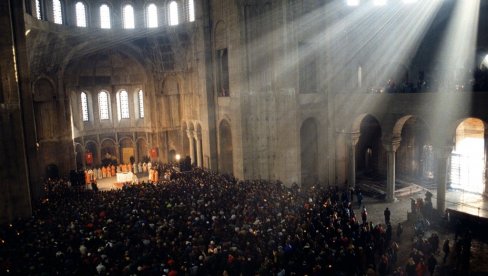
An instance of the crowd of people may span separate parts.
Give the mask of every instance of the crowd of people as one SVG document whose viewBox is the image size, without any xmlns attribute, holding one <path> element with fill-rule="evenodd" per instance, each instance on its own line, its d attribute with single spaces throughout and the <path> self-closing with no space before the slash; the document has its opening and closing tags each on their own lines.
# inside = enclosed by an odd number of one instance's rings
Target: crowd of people
<svg viewBox="0 0 488 276">
<path fill-rule="evenodd" d="M 36 207 L 31 218 L 17 221 L 0 229 L 0 274 L 44 275 L 214 275 L 359 275 L 375 273 L 379 275 L 405 274 L 402 264 L 396 264 L 398 244 L 393 241 L 389 210 L 384 212 L 386 224 L 374 222 L 355 214 L 349 191 L 342 191 L 336 187 L 314 187 L 304 190 L 297 186 L 286 187 L 279 182 L 261 180 L 243 181 L 194 167 L 190 172 L 180 173 L 171 170 L 171 178 L 152 183 L 125 186 L 121 189 L 101 192 L 70 188 L 66 180 L 50 180 L 47 184 L 46 194 Z M 356 210 L 366 211 L 365 207 Z"/>
</svg>

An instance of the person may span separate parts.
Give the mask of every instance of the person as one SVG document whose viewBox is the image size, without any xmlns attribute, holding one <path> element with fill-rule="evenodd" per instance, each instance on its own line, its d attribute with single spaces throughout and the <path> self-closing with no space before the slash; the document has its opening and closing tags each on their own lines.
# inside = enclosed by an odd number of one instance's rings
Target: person
<svg viewBox="0 0 488 276">
<path fill-rule="evenodd" d="M 399 241 L 403 232 L 403 227 L 401 223 L 398 223 L 397 228 L 396 235 L 397 233 L 397 238 Z"/>
<path fill-rule="evenodd" d="M 443 263 L 445 264 L 447 259 L 450 252 L 450 250 L 449 239 L 446 239 L 443 245 L 443 251 L 445 255 L 444 254 Z"/>
<path fill-rule="evenodd" d="M 362 193 L 358 188 L 357 198 L 358 206 L 360 207 L 362 205 L 362 201 L 363 197 Z"/>
<path fill-rule="evenodd" d="M 427 262 L 427 266 L 430 273 L 430 275 L 434 275 L 435 268 L 437 265 L 437 261 L 435 257 L 434 258 L 434 254 L 431 254 Z"/>
<path fill-rule="evenodd" d="M 384 215 L 385 223 L 387 226 L 390 222 L 390 217 L 391 213 L 388 207 L 386 207 L 385 211 L 384 209 Z"/>
<path fill-rule="evenodd" d="M 365 224 L 367 220 L 367 211 L 365 206 L 363 206 L 363 209 L 361 213 L 361 217 L 363 222 L 363 224 Z"/>
</svg>

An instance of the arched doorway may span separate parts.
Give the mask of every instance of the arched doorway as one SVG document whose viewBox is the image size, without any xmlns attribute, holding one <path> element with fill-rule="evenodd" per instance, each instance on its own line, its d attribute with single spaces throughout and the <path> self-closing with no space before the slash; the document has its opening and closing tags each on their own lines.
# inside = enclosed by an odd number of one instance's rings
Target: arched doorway
<svg viewBox="0 0 488 276">
<path fill-rule="evenodd" d="M 120 143 L 121 159 L 121 163 L 126 164 L 127 164 L 131 163 L 131 159 L 132 160 L 136 161 L 134 159 L 135 154 L 134 147 L 132 139 L 128 138 L 124 138 L 120 140 L 119 145 Z"/>
<path fill-rule="evenodd" d="M 118 160 L 117 159 L 116 152 L 115 143 L 113 140 L 107 139 L 101 142 L 101 150 L 102 166 L 106 166 L 110 164 L 117 164 Z"/>
<path fill-rule="evenodd" d="M 138 139 L 136 145 L 137 143 L 137 155 L 135 155 L 139 158 L 135 161 L 138 162 L 147 162 L 149 159 L 148 155 L 148 151 L 147 142 L 143 139 Z"/>
<path fill-rule="evenodd" d="M 224 119 L 219 126 L 219 172 L 224 173 L 233 174 L 233 154 L 232 137 L 230 124 Z"/>
<path fill-rule="evenodd" d="M 377 119 L 370 115 L 366 115 L 362 120 L 359 128 L 360 134 L 356 152 L 356 165 L 357 177 L 361 178 L 362 177 L 375 180 L 383 180 L 386 176 L 386 156 L 381 141 L 381 137 L 382 133 L 380 125 Z"/>
<path fill-rule="evenodd" d="M 432 181 L 434 169 L 433 166 L 433 160 L 432 147 L 429 130 L 426 124 L 421 120 L 413 116 L 405 121 L 401 130 L 401 141 L 396 153 L 396 173 L 397 177 L 408 181 L 413 181 L 416 183 L 421 183 L 425 181 Z"/>
<path fill-rule="evenodd" d="M 87 167 L 91 167 L 96 166 L 99 164 L 99 160 L 97 159 L 98 153 L 97 146 L 95 142 L 93 141 L 87 141 L 85 145 L 85 163 Z M 91 157 L 87 158 L 87 156 L 90 156 L 91 154 Z"/>
<path fill-rule="evenodd" d="M 318 181 L 318 139 L 317 124 L 315 118 L 309 118 L 303 122 L 300 131 L 300 142 L 301 172 L 301 183 L 302 187 L 310 187 L 315 185 Z"/>
<path fill-rule="evenodd" d="M 480 194 L 484 192 L 485 158 L 485 143 L 484 139 L 485 133 L 484 121 L 476 118 L 467 118 L 460 123 L 456 128 L 455 145 L 451 155 L 450 178 L 449 180 L 451 189 L 452 188 Z"/>
</svg>

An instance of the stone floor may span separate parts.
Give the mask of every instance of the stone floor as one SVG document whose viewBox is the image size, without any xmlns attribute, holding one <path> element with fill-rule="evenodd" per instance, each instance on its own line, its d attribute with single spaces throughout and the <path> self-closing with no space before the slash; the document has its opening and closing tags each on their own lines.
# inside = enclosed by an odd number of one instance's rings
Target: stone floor
<svg viewBox="0 0 488 276">
<path fill-rule="evenodd" d="M 391 221 L 394 231 L 395 237 L 397 223 L 402 223 L 404 226 L 404 231 L 401 240 L 397 240 L 400 246 L 397 265 L 404 267 L 412 249 L 413 235 L 413 221 L 407 221 L 408 212 L 410 212 L 410 198 L 424 198 L 425 190 L 406 196 L 397 198 L 394 203 L 386 203 L 377 199 L 365 197 L 363 204 L 368 209 L 368 219 L 376 223 L 384 223 L 384 217 L 383 212 L 387 206 L 391 211 Z M 465 193 L 459 191 L 449 190 L 446 194 L 446 207 L 456 209 L 460 211 L 483 215 L 484 216 L 488 214 L 486 210 L 487 203 L 482 196 Z M 472 255 L 470 263 L 470 271 L 469 275 L 488 275 L 488 243 L 477 239 L 473 239 L 471 251 Z M 456 262 L 455 257 L 453 253 L 444 266 L 442 262 L 443 253 L 436 256 L 439 266 L 434 275 L 453 275 L 452 270 Z M 450 241 L 454 241 L 454 233 L 444 226 L 433 223 L 425 236 L 429 237 L 432 232 L 436 233 L 440 236 L 441 245 L 447 237 Z M 436 191 L 431 191 L 434 195 L 433 201 L 435 206 L 436 196 Z M 360 207 L 356 206 L 357 213 Z"/>
</svg>

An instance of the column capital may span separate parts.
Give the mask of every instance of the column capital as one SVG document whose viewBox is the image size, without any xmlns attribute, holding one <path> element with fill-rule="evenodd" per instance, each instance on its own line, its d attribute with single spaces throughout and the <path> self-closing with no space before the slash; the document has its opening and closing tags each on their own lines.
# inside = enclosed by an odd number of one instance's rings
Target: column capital
<svg viewBox="0 0 488 276">
<path fill-rule="evenodd" d="M 396 152 L 401 142 L 401 137 L 391 137 L 393 138 L 386 139 L 382 139 L 382 143 L 385 150 L 389 152 L 391 151 Z"/>
<path fill-rule="evenodd" d="M 344 133 L 346 136 L 347 141 L 353 146 L 357 145 L 358 142 L 360 137 L 361 132 L 344 132 Z"/>
<path fill-rule="evenodd" d="M 187 137 L 188 135 L 188 138 L 192 139 L 194 135 L 194 131 L 189 129 L 186 130 Z"/>
</svg>

